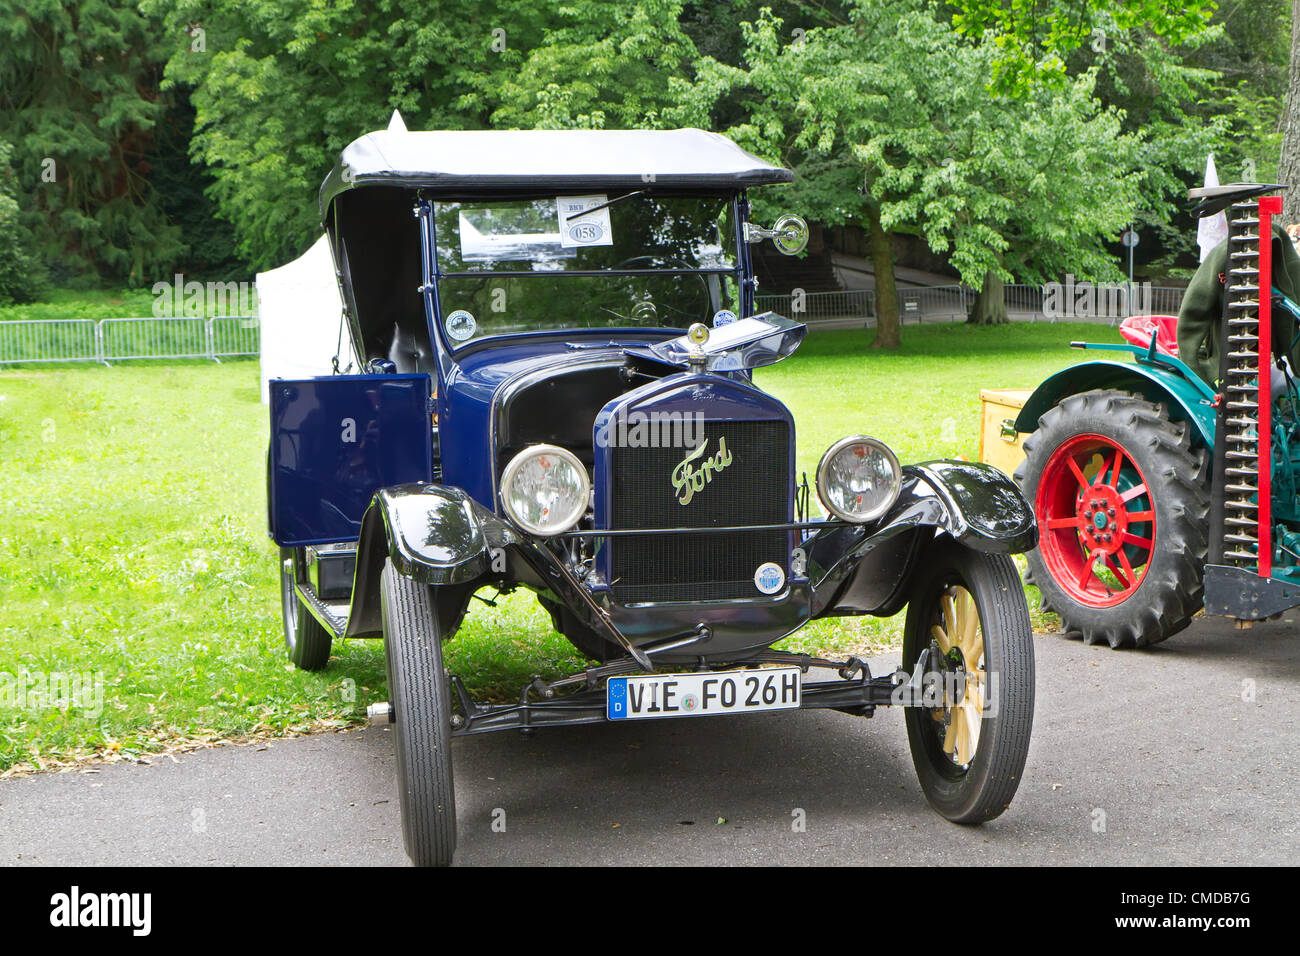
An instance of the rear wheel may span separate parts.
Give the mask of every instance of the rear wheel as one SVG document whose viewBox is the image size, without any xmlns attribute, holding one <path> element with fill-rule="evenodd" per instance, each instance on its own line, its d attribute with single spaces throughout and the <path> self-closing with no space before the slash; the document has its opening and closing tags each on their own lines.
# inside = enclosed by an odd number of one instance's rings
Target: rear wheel
<svg viewBox="0 0 1300 956">
<path fill-rule="evenodd" d="M 318 621 L 303 604 L 298 595 L 294 586 L 300 572 L 300 550 L 292 548 L 281 548 L 281 567 L 282 619 L 284 636 L 289 658 L 300 669 L 312 671 L 324 668 L 328 662 L 333 637 L 332 632 Z"/>
<path fill-rule="evenodd" d="M 446 866 L 452 862 L 457 836 L 451 755 L 450 688 L 442 663 L 440 634 L 428 587 L 398 573 L 389 559 L 381 576 L 383 627 L 396 754 L 397 773 L 404 842 L 407 855 L 416 866 Z"/>
<path fill-rule="evenodd" d="M 1186 627 L 1203 602 L 1203 576 L 1208 534 L 1208 455 L 1190 444 L 1190 427 L 1170 421 L 1165 408 L 1128 393 L 1098 390 L 1068 397 L 1041 417 L 1038 429 L 1023 442 L 1027 457 L 1015 474 L 1036 515 L 1040 532 L 1039 546 L 1026 557 L 1033 580 L 1042 593 L 1044 606 L 1059 614 L 1064 630 L 1080 633 L 1088 644 L 1104 642 L 1117 649 L 1157 643 Z"/>
<path fill-rule="evenodd" d="M 933 706 L 909 707 L 904 712 L 913 761 L 926 798 L 938 812 L 953 822 L 975 824 L 995 818 L 1007 808 L 1019 785 L 1029 746 L 1035 691 L 1032 633 L 1024 593 L 1014 562 L 1007 556 L 974 552 L 950 540 L 939 543 L 925 559 L 926 569 L 917 580 L 908 605 L 903 643 L 903 670 L 913 673 L 924 650 L 930 650 L 927 671 L 941 678 L 942 693 L 933 695 Z"/>
</svg>

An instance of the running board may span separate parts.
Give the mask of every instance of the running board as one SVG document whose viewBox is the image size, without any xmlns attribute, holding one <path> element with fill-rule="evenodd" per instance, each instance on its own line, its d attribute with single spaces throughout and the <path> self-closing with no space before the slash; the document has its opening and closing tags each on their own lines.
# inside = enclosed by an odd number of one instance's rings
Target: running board
<svg viewBox="0 0 1300 956">
<path fill-rule="evenodd" d="M 303 582 L 295 582 L 295 590 L 302 604 L 320 624 L 332 632 L 335 638 L 343 638 L 346 629 L 349 611 L 347 602 L 339 602 L 325 601 L 318 597 L 311 585 Z"/>
</svg>

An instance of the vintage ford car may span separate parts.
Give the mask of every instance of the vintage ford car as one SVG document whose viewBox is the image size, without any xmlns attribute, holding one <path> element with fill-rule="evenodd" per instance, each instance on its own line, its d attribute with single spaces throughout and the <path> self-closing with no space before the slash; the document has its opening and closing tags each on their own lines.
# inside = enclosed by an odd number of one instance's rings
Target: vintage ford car
<svg viewBox="0 0 1300 956">
<path fill-rule="evenodd" d="M 978 824 L 1004 811 L 1018 786 L 1029 742 L 1034 686 L 1030 624 L 1012 555 L 1035 546 L 1033 515 L 1013 483 L 995 469 L 958 460 L 901 466 L 886 444 L 865 434 L 845 435 L 822 456 L 812 488 L 795 470 L 795 422 L 788 408 L 753 384 L 753 370 L 789 357 L 804 337 L 805 325 L 771 313 L 757 314 L 750 244 L 767 240 L 794 254 L 807 242 L 807 226 L 792 215 L 766 230 L 750 223 L 747 190 L 793 178 L 717 135 L 699 131 L 388 132 L 369 133 L 348 146 L 321 189 L 321 212 L 332 248 L 358 373 L 270 383 L 269 530 L 281 548 L 284 627 L 290 658 L 302 669 L 324 668 L 334 639 L 383 637 L 390 700 L 370 707 L 371 721 L 392 725 L 406 850 L 415 864 L 449 864 L 457 844 L 451 739 L 460 735 L 610 721 L 823 708 L 869 717 L 878 705 L 903 704 L 915 767 L 930 803 L 949 820 Z M 550 682 L 536 679 L 509 704 L 477 702 L 443 663 L 440 643 L 453 639 L 473 596 L 531 590 L 563 635 L 592 660 L 584 671 Z M 844 615 L 894 615 L 907 606 L 903 660 L 898 671 L 874 676 L 861 659 L 829 660 L 771 648 L 812 619 Z M 862 394 L 863 429 L 871 431 L 871 407 L 886 396 Z"/>
</svg>

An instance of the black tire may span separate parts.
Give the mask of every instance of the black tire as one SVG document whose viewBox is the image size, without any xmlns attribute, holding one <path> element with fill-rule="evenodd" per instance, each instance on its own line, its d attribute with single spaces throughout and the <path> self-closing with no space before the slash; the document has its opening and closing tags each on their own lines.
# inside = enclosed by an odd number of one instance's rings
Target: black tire
<svg viewBox="0 0 1300 956">
<path fill-rule="evenodd" d="M 301 602 L 294 588 L 295 581 L 300 573 L 300 556 L 298 550 L 293 548 L 281 548 L 281 586 L 283 631 L 289 658 L 298 668 L 310 671 L 320 670 L 326 666 L 330 655 L 333 633 L 319 622 Z"/>
<path fill-rule="evenodd" d="M 452 861 L 456 844 L 456 817 L 451 756 L 450 689 L 443 667 L 440 635 L 428 587 L 398 573 L 390 560 L 386 562 L 381 578 L 383 628 L 396 755 L 398 785 L 404 842 L 407 855 L 415 866 L 448 866 Z"/>
<path fill-rule="evenodd" d="M 1039 428 L 1023 442 L 1027 457 L 1014 475 L 1040 522 L 1040 546 L 1026 556 L 1031 576 L 1043 597 L 1043 605 L 1059 615 L 1063 631 L 1080 634 L 1086 644 L 1106 643 L 1114 649 L 1150 646 L 1184 630 L 1204 604 L 1203 574 L 1207 553 L 1209 502 L 1209 453 L 1201 444 L 1193 444 L 1193 429 L 1185 422 L 1171 422 L 1166 407 L 1124 391 L 1096 390 L 1067 397 L 1039 418 Z M 1118 603 L 1103 607 L 1082 599 L 1057 566 L 1057 574 L 1045 556 L 1045 504 L 1040 498 L 1040 481 L 1059 450 L 1080 436 L 1097 435 L 1119 446 L 1140 471 L 1149 494 L 1145 508 L 1154 514 L 1155 522 L 1146 569 L 1136 587 Z"/>
<path fill-rule="evenodd" d="M 1027 566 L 1023 574 L 1023 581 L 1025 585 L 1031 585 L 1037 587 L 1037 583 L 1034 576 L 1032 567 Z M 1041 589 L 1039 589 L 1040 601 L 1039 606 L 1039 610 L 1045 612 L 1054 613 L 1054 611 Z"/>
<path fill-rule="evenodd" d="M 948 732 L 970 699 L 958 703 L 946 694 L 934 708 L 906 707 L 905 716 L 910 747 L 919 782 L 930 804 L 945 818 L 961 824 L 979 824 L 997 817 L 1008 807 L 1019 785 L 1028 751 L 1034 711 L 1035 673 L 1031 628 L 1024 592 L 1012 558 L 972 551 L 947 538 L 935 544 L 913 586 L 906 617 L 903 648 L 903 671 L 912 674 L 922 650 L 934 644 L 934 652 L 942 656 L 947 674 L 975 672 L 975 687 L 983 690 L 982 705 L 975 710 L 976 740 L 964 755 L 958 734 L 950 753 L 945 751 Z M 945 624 L 944 595 L 959 597 L 963 587 L 970 597 L 969 607 L 977 614 L 977 631 L 982 634 L 981 653 L 972 658 L 973 669 L 965 667 L 965 654 L 954 645 L 944 657 L 932 629 Z"/>
</svg>

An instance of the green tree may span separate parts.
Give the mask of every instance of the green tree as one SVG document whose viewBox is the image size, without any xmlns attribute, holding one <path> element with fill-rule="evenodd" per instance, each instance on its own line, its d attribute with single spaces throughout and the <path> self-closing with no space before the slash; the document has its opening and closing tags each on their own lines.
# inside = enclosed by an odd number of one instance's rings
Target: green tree
<svg viewBox="0 0 1300 956">
<path fill-rule="evenodd" d="M 1283 214 L 1283 221 L 1289 224 L 1300 220 L 1300 0 L 1292 0 L 1289 54 L 1289 67 L 1286 86 L 1285 107 L 1281 132 L 1278 171 L 1278 181 L 1291 187 L 1285 195 Z"/>
<path fill-rule="evenodd" d="M 255 0 L 145 0 L 143 6 L 166 24 L 171 46 L 164 85 L 188 87 L 197 114 L 191 154 L 212 169 L 215 180 L 210 192 L 222 214 L 234 224 L 240 252 L 257 267 L 273 266 L 300 253 L 318 237 L 321 226 L 315 202 L 321 181 L 342 148 L 363 132 L 385 127 L 392 109 L 400 109 L 411 129 L 485 128 L 498 101 L 495 91 L 520 69 L 528 52 L 538 44 L 549 11 L 510 0 L 291 0 L 271 5 Z"/>
<path fill-rule="evenodd" d="M 1279 139 L 1277 127 L 1287 64 L 1286 0 L 1221 0 L 1209 27 L 1176 47 L 1144 25 L 1095 37 L 1065 57 L 1070 74 L 1095 70 L 1098 100 L 1122 113 L 1124 131 L 1142 135 L 1143 169 L 1147 180 L 1137 218 L 1145 237 L 1140 251 L 1155 250 L 1158 254 L 1149 267 L 1176 274 L 1178 262 L 1193 267 L 1197 259 L 1194 222 L 1185 214 L 1185 189 L 1201 183 L 1207 153 L 1213 152 L 1222 180 L 1270 177 Z"/>
<path fill-rule="evenodd" d="M 0 0 L 0 128 L 18 148 L 14 160 L 27 216 L 36 226 L 42 257 L 53 265 L 61 278 L 96 273 L 140 284 L 151 274 L 168 271 L 183 249 L 178 230 L 162 216 L 149 181 L 148 157 L 154 127 L 164 109 L 157 92 L 157 75 L 161 59 L 157 29 L 131 5 L 94 0 L 59 2 L 52 0 Z"/>
<path fill-rule="evenodd" d="M 1066 56 L 1085 45 L 1104 44 L 1109 36 L 1140 29 L 1176 45 L 1196 37 L 1207 29 L 1216 3 L 1210 0 L 1059 0 L 946 0 L 948 7 L 954 10 L 953 25 L 966 36 L 987 41 L 998 51 L 991 63 L 993 85 L 1004 92 L 1021 95 L 1038 83 L 1063 81 L 1067 75 Z"/>
<path fill-rule="evenodd" d="M 233 227 L 222 215 L 210 195 L 215 180 L 210 169 L 190 157 L 190 143 L 193 135 L 195 114 L 185 89 L 170 91 L 168 108 L 156 130 L 153 151 L 149 158 L 151 183 L 156 193 L 161 211 L 181 232 L 185 246 L 182 261 L 186 277 L 245 280 L 252 278 L 253 269 L 237 253 Z"/>
<path fill-rule="evenodd" d="M 495 126 L 511 128 L 631 128 L 660 126 L 660 112 L 676 103 L 666 78 L 685 75 L 698 54 L 694 44 L 681 25 L 682 7 L 680 0 L 640 0 L 636 3 L 612 4 L 605 0 L 578 0 L 557 9 L 540 43 L 530 52 L 517 73 L 505 78 L 499 94 L 502 104 L 491 117 Z"/>
<path fill-rule="evenodd" d="M 35 301 L 42 285 L 43 273 L 36 257 L 32 253 L 32 236 L 20 220 L 19 204 L 16 199 L 16 177 L 10 166 L 12 146 L 0 139 L 0 305 Z"/>
<path fill-rule="evenodd" d="M 1142 139 L 1121 130 L 1121 117 L 1095 100 L 1093 74 L 1028 85 L 1013 96 L 989 89 L 988 81 L 998 50 L 960 37 L 927 0 L 858 0 L 847 25 L 810 30 L 800 43 L 786 43 L 780 22 L 769 15 L 746 27 L 746 64 L 739 68 L 703 61 L 698 81 L 683 93 L 683 111 L 704 120 L 715 102 L 737 96 L 746 104 L 747 120 L 729 131 L 738 142 L 796 169 L 794 193 L 780 198 L 826 224 L 865 223 L 877 282 L 877 347 L 898 346 L 899 328 L 893 285 L 892 237 L 899 232 L 919 233 L 935 252 L 945 253 L 965 281 L 977 287 L 1000 280 L 1040 281 L 1069 272 L 1100 280 L 1120 277 L 1105 246 L 1135 214 L 1144 180 L 1140 167 Z"/>
</svg>

